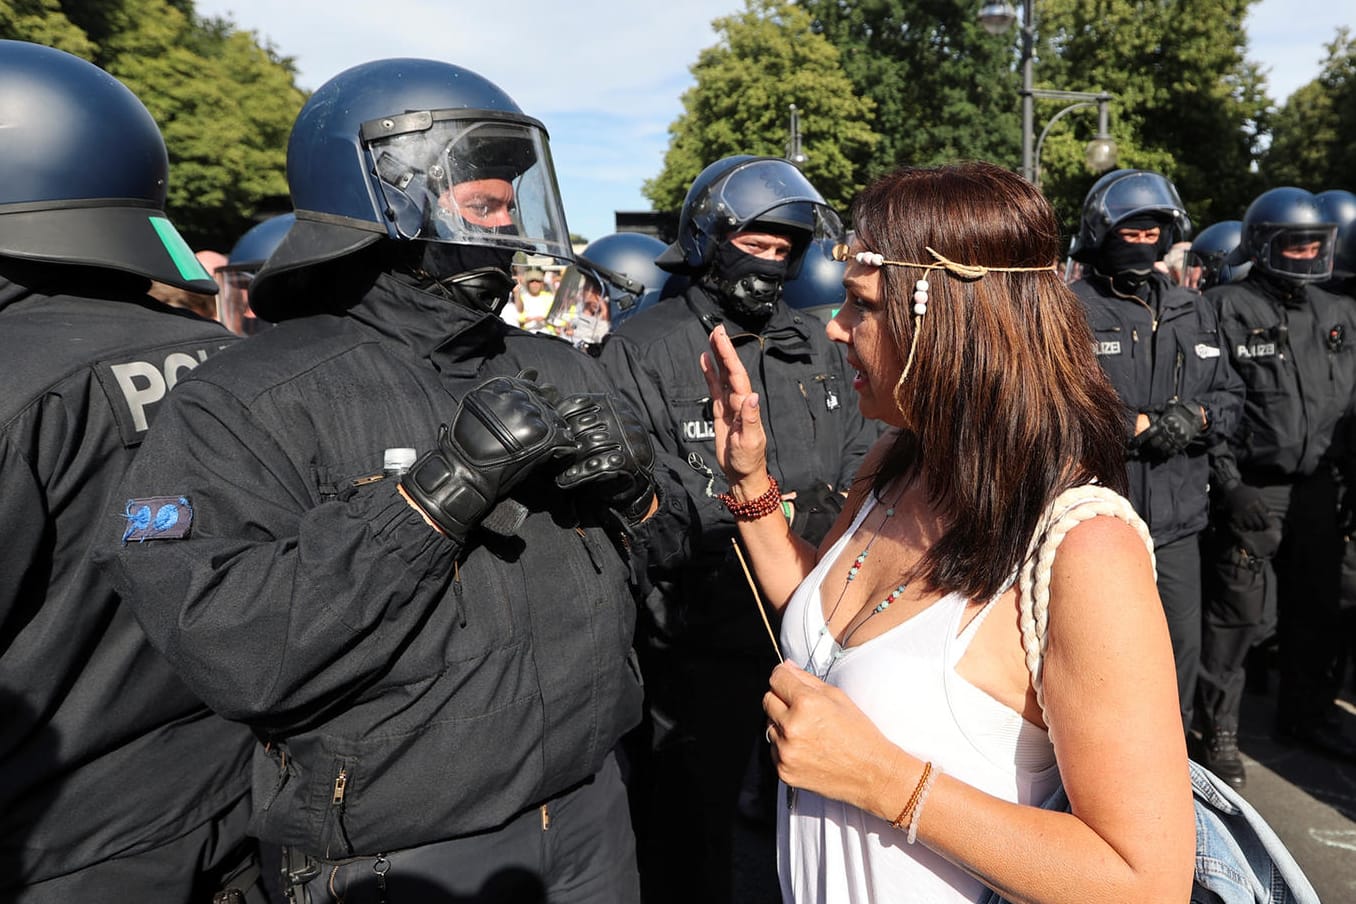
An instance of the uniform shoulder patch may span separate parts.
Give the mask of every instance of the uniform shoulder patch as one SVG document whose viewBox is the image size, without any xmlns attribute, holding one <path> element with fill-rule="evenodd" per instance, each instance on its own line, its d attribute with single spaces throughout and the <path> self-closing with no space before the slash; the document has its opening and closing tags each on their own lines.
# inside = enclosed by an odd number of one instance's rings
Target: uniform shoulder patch
<svg viewBox="0 0 1356 904">
<path fill-rule="evenodd" d="M 187 498 L 183 496 L 155 496 L 130 499 L 125 508 L 126 527 L 122 539 L 123 546 L 130 541 L 144 542 L 149 539 L 185 539 L 188 535 L 193 521 L 193 509 Z"/>
</svg>

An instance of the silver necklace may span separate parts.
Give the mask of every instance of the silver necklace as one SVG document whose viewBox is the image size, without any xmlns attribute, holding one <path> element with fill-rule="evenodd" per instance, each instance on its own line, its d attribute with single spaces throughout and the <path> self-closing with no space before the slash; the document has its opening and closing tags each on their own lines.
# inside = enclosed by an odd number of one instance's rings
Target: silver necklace
<svg viewBox="0 0 1356 904">
<path fill-rule="evenodd" d="M 819 648 L 825 637 L 829 635 L 829 625 L 839 609 L 848 588 L 855 579 L 864 565 L 875 542 L 884 531 L 885 525 L 895 512 L 894 504 L 885 508 L 885 515 L 876 531 L 869 538 L 865 546 L 855 558 L 847 573 L 844 585 L 813 643 L 809 645 L 810 651 L 807 657 L 807 664 L 812 666 Z M 816 676 L 825 681 L 833 667 L 847 652 L 851 638 L 872 618 L 888 609 L 906 590 L 908 585 L 907 581 L 900 584 L 872 608 L 868 615 L 845 635 L 841 642 L 834 640 L 829 659 L 823 673 Z M 902 489 L 895 501 L 896 506 L 903 494 Z M 809 635 L 807 607 L 806 635 Z M 878 502 L 884 502 L 877 497 Z"/>
</svg>

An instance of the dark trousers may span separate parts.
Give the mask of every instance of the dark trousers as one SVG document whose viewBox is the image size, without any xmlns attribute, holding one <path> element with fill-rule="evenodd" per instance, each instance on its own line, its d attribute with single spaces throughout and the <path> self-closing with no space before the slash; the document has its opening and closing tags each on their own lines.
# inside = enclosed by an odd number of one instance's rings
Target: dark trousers
<svg viewBox="0 0 1356 904">
<path fill-rule="evenodd" d="M 1282 670 L 1277 720 L 1284 722 L 1317 717 L 1332 703 L 1336 688 L 1328 676 L 1341 652 L 1337 617 L 1342 549 L 1336 519 L 1336 486 L 1329 471 L 1325 469 L 1287 484 L 1258 485 L 1275 525 L 1270 531 L 1235 532 L 1218 517 L 1208 534 L 1202 629 L 1202 651 L 1197 700 L 1205 731 L 1237 731 L 1244 681 L 1244 661 L 1250 647 L 1269 635 L 1271 623 L 1278 626 Z"/>
<path fill-rule="evenodd" d="M 637 820 L 637 840 L 643 893 L 646 904 L 701 901 L 705 904 L 730 902 L 733 891 L 733 847 L 738 800 L 754 743 L 762 743 L 765 723 L 762 701 L 775 660 L 767 649 L 743 656 L 733 653 L 648 654 L 642 662 L 646 679 L 649 736 L 636 739 L 636 765 L 629 787 Z"/>
<path fill-rule="evenodd" d="M 1184 732 L 1191 728 L 1197 681 L 1201 657 L 1201 612 L 1202 604 L 1201 559 L 1199 537 L 1194 534 L 1155 547 L 1158 589 L 1168 625 L 1176 668 L 1180 707 Z"/>
<path fill-rule="evenodd" d="M 210 904 L 215 894 L 229 887 L 241 891 L 241 904 L 268 904 L 269 899 L 262 884 L 257 843 L 244 835 L 250 812 L 249 796 L 241 798 L 231 810 L 171 842 L 146 851 L 110 859 L 55 878 L 18 888 L 0 888 L 0 900 L 12 904 L 76 904 L 80 902 L 106 902 L 110 904 L 147 904 L 154 901 L 170 904 Z"/>
<path fill-rule="evenodd" d="M 640 900 L 634 845 L 625 791 L 615 757 L 609 757 L 595 777 L 536 809 L 526 811 L 503 826 L 491 831 L 372 856 L 320 863 L 320 872 L 297 893 L 298 904 L 472 904 L 637 904 Z"/>
</svg>

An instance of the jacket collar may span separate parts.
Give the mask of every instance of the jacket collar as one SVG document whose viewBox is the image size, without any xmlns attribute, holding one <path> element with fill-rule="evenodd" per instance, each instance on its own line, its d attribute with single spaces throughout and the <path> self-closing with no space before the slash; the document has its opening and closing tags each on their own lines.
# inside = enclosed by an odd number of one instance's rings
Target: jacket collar
<svg viewBox="0 0 1356 904">
<path fill-rule="evenodd" d="M 412 286 L 390 273 L 382 273 L 361 300 L 345 312 L 348 316 L 380 335 L 408 347 L 422 358 L 429 359 L 438 370 L 451 376 L 469 376 L 474 374 L 479 360 L 503 348 L 503 334 L 507 327 L 500 318 L 487 312 L 477 311 L 446 298 Z"/>
<path fill-rule="evenodd" d="M 689 308 L 701 323 L 708 335 L 717 325 L 724 323 L 731 338 L 738 342 L 740 337 L 756 338 L 764 348 L 770 346 L 791 354 L 801 354 L 810 352 L 810 335 L 805 325 L 805 318 L 795 313 L 782 301 L 778 301 L 770 318 L 759 328 L 732 318 L 722 309 L 717 300 L 708 289 L 695 283 L 682 296 Z"/>
</svg>

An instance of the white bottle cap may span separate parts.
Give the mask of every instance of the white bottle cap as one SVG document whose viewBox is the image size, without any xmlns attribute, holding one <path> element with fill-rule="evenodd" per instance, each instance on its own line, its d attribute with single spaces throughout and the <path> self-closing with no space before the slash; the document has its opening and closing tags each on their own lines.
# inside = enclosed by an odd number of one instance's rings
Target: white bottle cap
<svg viewBox="0 0 1356 904">
<path fill-rule="evenodd" d="M 399 447 L 397 448 L 389 448 L 384 451 L 384 462 L 383 467 L 384 471 L 402 474 L 412 466 L 416 459 L 416 450 L 412 448 Z"/>
</svg>

